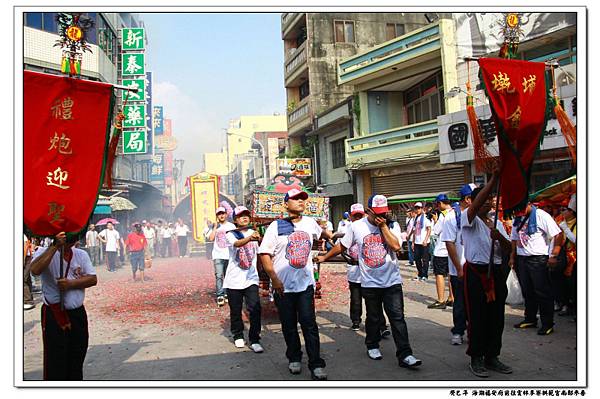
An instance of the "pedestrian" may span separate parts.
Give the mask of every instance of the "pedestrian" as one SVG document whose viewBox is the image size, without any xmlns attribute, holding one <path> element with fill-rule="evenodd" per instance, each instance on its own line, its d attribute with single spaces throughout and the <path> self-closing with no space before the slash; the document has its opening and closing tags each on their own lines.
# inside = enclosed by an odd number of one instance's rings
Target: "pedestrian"
<svg viewBox="0 0 600 399">
<path fill-rule="evenodd" d="M 101 242 L 105 244 L 105 250 L 107 261 L 107 270 L 110 272 L 116 272 L 117 252 L 117 248 L 123 241 L 118 231 L 114 229 L 113 222 L 108 222 L 105 229 L 99 233 L 98 237 Z"/>
<path fill-rule="evenodd" d="M 185 225 L 183 221 L 180 217 L 176 224 L 175 229 L 175 233 L 177 240 L 179 251 L 179 257 L 182 258 L 186 256 L 187 250 L 187 235 L 190 230 L 186 224 Z"/>
<path fill-rule="evenodd" d="M 459 192 L 460 198 L 460 202 L 451 209 L 446 216 L 446 221 L 443 226 L 440 239 L 446 246 L 448 254 L 448 262 L 450 279 L 450 283 L 453 299 L 452 311 L 453 325 L 451 329 L 451 341 L 452 345 L 461 345 L 464 341 L 463 337 L 467 327 L 467 320 L 465 307 L 464 294 L 463 264 L 465 264 L 464 249 L 460 236 L 462 211 L 468 208 L 471 203 L 471 194 L 476 185 L 471 183 L 463 186 Z"/>
<path fill-rule="evenodd" d="M 55 236 L 53 244 L 46 248 L 39 248 L 34 255 L 31 265 L 31 270 L 34 275 L 41 275 L 43 303 L 41 313 L 41 318 L 43 350 L 43 380 L 83 380 L 83 364 L 87 352 L 89 335 L 87 315 L 84 305 L 85 289 L 97 284 L 96 272 L 87 253 L 83 250 L 73 247 L 75 241 L 78 237 L 73 235 L 67 240 L 65 232 L 61 232 Z M 63 256 L 66 266 L 64 277 L 60 275 L 60 248 L 62 248 Z M 61 305 L 61 291 L 62 293 L 62 308 Z"/>
<path fill-rule="evenodd" d="M 563 242 L 562 230 L 558 226 L 550 214 L 529 203 L 524 210 L 514 218 L 511 237 L 512 243 L 512 250 L 510 262 L 511 267 L 515 268 L 522 291 L 525 304 L 525 319 L 514 326 L 517 328 L 537 328 L 537 313 L 540 312 L 541 326 L 538 330 L 538 335 L 550 335 L 554 330 L 554 305 L 552 289 L 548 268 L 556 265 Z M 554 238 L 553 246 L 551 249 L 548 243 Z"/>
<path fill-rule="evenodd" d="M 87 232 L 85 237 L 86 241 L 86 247 L 90 256 L 92 263 L 94 267 L 98 266 L 100 263 L 100 241 L 98 237 L 98 233 L 95 229 L 95 224 L 90 224 Z"/>
<path fill-rule="evenodd" d="M 23 264 L 24 272 L 23 283 L 24 281 L 23 296 L 24 310 L 29 310 L 34 309 L 35 305 L 32 292 L 33 292 L 32 280 L 30 270 L 31 272 L 31 261 L 33 253 L 32 249 L 33 245 L 26 235 L 24 233 L 24 257 Z"/>
<path fill-rule="evenodd" d="M 166 223 L 162 231 L 162 242 L 161 253 L 162 257 L 169 257 L 173 256 L 172 245 L 172 241 L 174 233 L 173 223 Z"/>
<path fill-rule="evenodd" d="M 453 306 L 454 299 L 451 288 L 449 290 L 449 298 L 445 301 L 445 291 L 446 281 L 449 271 L 448 254 L 445 242 L 440 239 L 443 227 L 447 220 L 447 213 L 452 210 L 449 199 L 446 194 L 439 194 L 436 198 L 436 206 L 439 212 L 432 230 L 432 235 L 436 237 L 433 255 L 433 270 L 436 281 L 437 300 L 427 307 L 431 309 L 444 309 L 448 306 Z"/>
<path fill-rule="evenodd" d="M 345 233 L 347 227 L 350 225 L 351 221 L 350 212 L 349 214 L 347 211 L 343 213 L 343 217 L 338 224 L 337 232 L 342 234 Z"/>
<path fill-rule="evenodd" d="M 155 256 L 155 244 L 156 232 L 154 228 L 150 222 L 145 220 L 141 222 L 143 227 L 142 226 L 143 233 L 146 239 L 147 244 L 145 247 L 145 259 L 152 259 L 153 256 Z"/>
<path fill-rule="evenodd" d="M 258 232 L 250 228 L 246 228 L 250 222 L 250 212 L 245 206 L 237 206 L 234 210 L 233 219 L 237 228 L 242 230 L 235 230 L 227 232 L 226 237 L 230 245 L 230 256 L 226 274 L 222 286 L 227 290 L 230 313 L 231 332 L 233 336 L 235 346 L 242 349 L 245 345 L 244 336 L 244 324 L 242 318 L 242 307 L 245 300 L 250 320 L 249 336 L 250 347 L 256 354 L 265 351 L 260 343 L 261 319 L 261 310 L 258 287 L 259 281 L 257 265 L 258 242 L 261 236 Z"/>
<path fill-rule="evenodd" d="M 415 262 L 418 273 L 417 277 L 412 280 L 417 281 L 426 281 L 428 277 L 429 261 L 429 250 L 428 250 L 432 224 L 423 209 L 423 204 L 420 202 L 416 202 L 414 206 L 415 215 L 414 228 L 411 234 Z"/>
<path fill-rule="evenodd" d="M 288 369 L 293 374 L 299 374 L 301 370 L 302 351 L 297 326 L 299 321 L 303 334 L 308 358 L 308 367 L 314 380 L 327 380 L 327 374 L 324 369 L 326 364 L 320 355 L 320 344 L 314 304 L 315 283 L 311 249 L 314 240 L 321 238 L 332 239 L 331 235 L 320 227 L 314 219 L 303 215 L 306 205 L 307 193 L 296 189 L 290 189 L 284 197 L 284 206 L 288 214 L 287 218 L 274 221 L 269 225 L 259 248 L 259 252 L 264 270 L 271 279 L 274 299 L 278 312 L 287 349 L 286 356 L 289 362 Z"/>
<path fill-rule="evenodd" d="M 492 208 L 492 199 L 490 195 L 498 180 L 499 171 L 495 170 L 485 187 L 475 189 L 471 194 L 472 202 L 461 215 L 461 234 L 463 242 L 466 265 L 463 269 L 463 277 L 465 286 L 465 299 L 468 321 L 468 346 L 467 353 L 470 357 L 470 370 L 474 375 L 484 378 L 489 376 L 488 370 L 508 374 L 512 373 L 512 368 L 501 362 L 498 358 L 501 350 L 504 325 L 505 302 L 508 292 L 505 278 L 501 268 L 503 251 L 510 252 L 510 240 L 500 220 L 495 224 L 489 213 Z M 493 244 L 493 263 L 489 264 Z"/>
<path fill-rule="evenodd" d="M 217 304 L 219 307 L 224 305 L 226 301 L 226 292 L 223 286 L 223 282 L 227 269 L 229 261 L 229 244 L 226 237 L 226 233 L 230 230 L 235 229 L 235 225 L 227 221 L 227 210 L 223 207 L 218 207 L 216 210 L 217 223 L 213 223 L 210 230 L 205 237 L 209 241 L 213 241 L 212 259 L 214 268 L 216 287 L 216 292 Z"/>
<path fill-rule="evenodd" d="M 125 243 L 130 259 L 132 270 L 132 276 L 134 283 L 136 280 L 136 272 L 140 270 L 141 283 L 145 282 L 144 274 L 145 266 L 145 251 L 148 245 L 147 237 L 143 231 L 141 223 L 134 223 L 132 232 L 127 237 Z"/>
<path fill-rule="evenodd" d="M 411 239 L 414 228 L 415 214 L 412 210 L 407 211 L 406 224 L 406 235 L 407 239 L 408 259 L 408 265 L 413 267 L 414 263 L 414 256 L 412 243 Z"/>
<path fill-rule="evenodd" d="M 356 244 L 359 263 L 361 290 L 361 294 L 365 301 L 366 313 L 366 337 L 365 342 L 369 359 L 378 360 L 383 358 L 380 349 L 381 331 L 380 333 L 382 305 L 386 313 L 391 326 L 392 334 L 396 347 L 396 356 L 398 360 L 399 366 L 413 369 L 421 365 L 422 361 L 414 357 L 409 341 L 407 325 L 404 316 L 404 304 L 401 275 L 397 262 L 396 252 L 400 250 L 402 242 L 400 227 L 398 223 L 386 219 L 389 211 L 387 199 L 384 195 L 374 195 L 369 198 L 367 212 L 367 217 L 352 223 L 346 234 L 334 249 L 323 256 L 317 258 L 320 263 L 348 248 Z"/>
<path fill-rule="evenodd" d="M 566 288 L 566 301 L 565 305 L 558 314 L 560 316 L 573 316 L 573 321 L 576 321 L 576 304 L 577 294 L 576 289 L 577 253 L 576 240 L 577 230 L 576 225 L 577 221 L 576 214 L 576 194 L 573 194 L 571 197 L 567 207 L 562 210 L 563 221 L 559 225 L 565 236 L 565 244 L 564 244 L 566 259 L 566 266 L 564 271 Z"/>
<path fill-rule="evenodd" d="M 163 224 L 162 220 L 158 220 L 156 227 L 156 234 L 155 255 L 159 256 L 164 258 L 163 247 L 163 231 L 165 227 Z"/>
</svg>

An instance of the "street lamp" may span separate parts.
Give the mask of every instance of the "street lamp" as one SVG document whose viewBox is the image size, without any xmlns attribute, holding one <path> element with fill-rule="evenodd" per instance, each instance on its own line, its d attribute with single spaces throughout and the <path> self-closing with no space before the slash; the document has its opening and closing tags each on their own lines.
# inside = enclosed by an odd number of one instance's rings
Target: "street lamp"
<svg viewBox="0 0 600 399">
<path fill-rule="evenodd" d="M 268 175 L 267 177 L 266 167 L 266 163 L 265 150 L 263 144 L 259 141 L 253 138 L 254 137 L 249 137 L 239 134 L 228 132 L 227 131 L 227 135 L 233 135 L 249 139 L 253 142 L 258 144 L 261 150 L 263 165 L 262 164 L 263 170 L 263 174 L 264 186 L 266 187 L 268 183 L 267 184 Z"/>
</svg>

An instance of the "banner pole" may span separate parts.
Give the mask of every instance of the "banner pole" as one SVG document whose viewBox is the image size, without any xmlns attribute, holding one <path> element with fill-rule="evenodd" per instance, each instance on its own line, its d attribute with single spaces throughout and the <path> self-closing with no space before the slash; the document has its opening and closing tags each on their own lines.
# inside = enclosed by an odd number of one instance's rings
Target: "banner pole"
<svg viewBox="0 0 600 399">
<path fill-rule="evenodd" d="M 498 181 L 496 188 L 497 192 L 496 197 L 496 209 L 494 219 L 493 229 L 496 229 L 499 213 L 499 205 L 500 193 L 501 179 L 499 176 Z M 488 266 L 487 277 L 490 278 L 492 265 L 493 265 L 494 251 L 494 242 L 496 242 L 492 239 L 489 262 Z"/>
<path fill-rule="evenodd" d="M 59 278 L 62 279 L 63 277 L 64 258 L 63 260 L 64 253 L 64 247 L 62 244 L 59 249 L 60 260 L 59 265 L 60 263 L 60 273 Z M 64 296 L 63 291 L 59 289 L 60 295 L 60 303 L 61 311 L 64 310 L 64 300 L 63 302 Z"/>
</svg>

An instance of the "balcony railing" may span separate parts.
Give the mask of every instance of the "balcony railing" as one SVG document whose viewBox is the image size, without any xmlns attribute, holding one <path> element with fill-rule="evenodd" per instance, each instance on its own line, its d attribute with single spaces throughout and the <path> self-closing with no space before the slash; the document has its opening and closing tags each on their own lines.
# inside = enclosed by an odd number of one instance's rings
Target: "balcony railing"
<svg viewBox="0 0 600 399">
<path fill-rule="evenodd" d="M 375 47 L 368 51 L 361 53 L 342 61 L 338 65 L 338 80 L 340 84 L 354 79 L 365 74 L 389 67 L 390 65 L 399 63 L 410 59 L 421 54 L 434 50 L 440 47 L 440 30 L 439 23 L 435 23 L 411 32 Z"/>
<path fill-rule="evenodd" d="M 285 76 L 286 78 L 291 75 L 294 71 L 298 69 L 299 66 L 305 64 L 307 59 L 306 40 L 302 45 L 295 50 L 293 54 L 290 55 L 286 61 L 285 68 Z"/>
<path fill-rule="evenodd" d="M 355 164 L 364 164 L 382 161 L 387 159 L 408 157 L 428 154 L 439 148 L 437 129 L 437 119 L 424 122 L 395 128 L 349 139 L 346 140 L 346 157 L 348 165 Z"/>
<path fill-rule="evenodd" d="M 305 98 L 303 103 L 301 102 L 297 108 L 292 111 L 288 113 L 288 127 L 308 115 L 309 111 L 308 100 L 307 102 Z"/>
</svg>

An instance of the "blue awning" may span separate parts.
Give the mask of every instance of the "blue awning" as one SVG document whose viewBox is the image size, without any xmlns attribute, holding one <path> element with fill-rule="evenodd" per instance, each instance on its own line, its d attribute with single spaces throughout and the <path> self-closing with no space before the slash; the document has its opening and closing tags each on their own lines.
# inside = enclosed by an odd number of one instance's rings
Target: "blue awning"
<svg viewBox="0 0 600 399">
<path fill-rule="evenodd" d="M 111 209 L 110 205 L 96 205 L 96 206 L 94 209 L 94 214 L 107 214 L 107 215 L 112 213 L 112 209 Z"/>
</svg>

